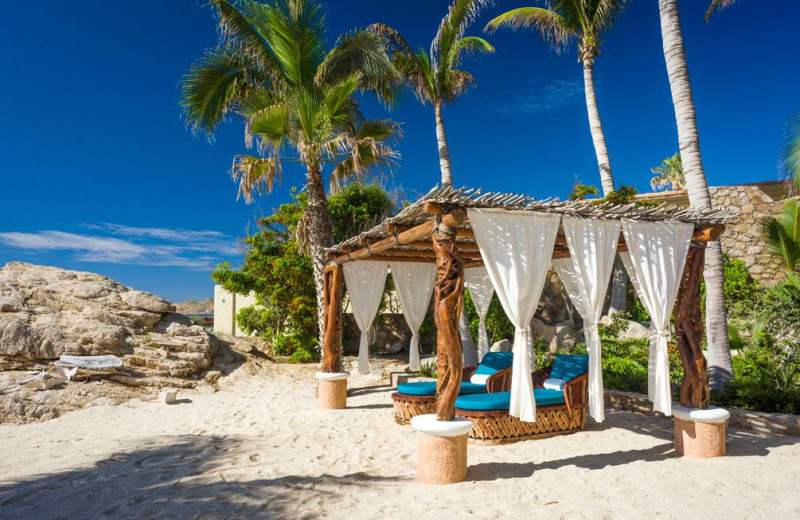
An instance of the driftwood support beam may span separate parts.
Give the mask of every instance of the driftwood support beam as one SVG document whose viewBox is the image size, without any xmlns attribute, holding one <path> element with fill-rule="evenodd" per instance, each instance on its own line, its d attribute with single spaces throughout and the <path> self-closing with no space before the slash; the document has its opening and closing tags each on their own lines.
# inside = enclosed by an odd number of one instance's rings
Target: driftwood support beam
<svg viewBox="0 0 800 520">
<path fill-rule="evenodd" d="M 700 284 L 703 274 L 706 243 L 701 241 L 692 241 L 688 253 L 674 312 L 677 344 L 684 370 L 684 378 L 680 391 L 680 401 L 683 406 L 704 409 L 708 407 L 710 398 L 707 369 L 707 363 L 703 354 L 702 341 L 704 334 L 703 319 L 700 298 Z"/>
<path fill-rule="evenodd" d="M 327 265 L 323 271 L 324 310 L 323 315 L 323 349 L 322 372 L 342 372 L 341 360 L 342 356 L 342 281 L 343 275 L 341 266 L 336 265 Z"/>
<path fill-rule="evenodd" d="M 462 346 L 458 325 L 463 303 L 464 281 L 463 263 L 456 246 L 454 229 L 436 222 L 432 238 L 436 254 L 436 265 L 437 275 L 435 284 L 434 317 L 437 329 L 437 368 L 436 413 L 438 421 L 451 421 L 455 415 L 455 401 L 459 394 L 462 376 Z"/>
</svg>

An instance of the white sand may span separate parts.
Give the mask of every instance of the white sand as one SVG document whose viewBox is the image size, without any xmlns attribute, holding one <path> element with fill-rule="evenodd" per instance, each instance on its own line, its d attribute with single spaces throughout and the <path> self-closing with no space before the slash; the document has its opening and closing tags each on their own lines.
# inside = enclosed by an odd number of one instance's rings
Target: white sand
<svg viewBox="0 0 800 520">
<path fill-rule="evenodd" d="M 241 370 L 227 380 L 219 393 L 181 392 L 177 405 L 133 401 L 119 406 L 100 406 L 78 411 L 45 423 L 0 426 L 0 518 L 345 518 L 349 519 L 554 518 L 800 518 L 800 439 L 729 429 L 727 457 L 709 461 L 675 458 L 670 421 L 626 413 L 609 412 L 607 422 L 577 434 L 498 447 L 469 446 L 469 480 L 446 487 L 425 486 L 414 482 L 415 442 L 413 430 L 393 423 L 389 388 L 369 376 L 352 377 L 348 411 L 317 411 L 312 367 L 268 367 L 268 376 L 246 376 Z"/>
</svg>

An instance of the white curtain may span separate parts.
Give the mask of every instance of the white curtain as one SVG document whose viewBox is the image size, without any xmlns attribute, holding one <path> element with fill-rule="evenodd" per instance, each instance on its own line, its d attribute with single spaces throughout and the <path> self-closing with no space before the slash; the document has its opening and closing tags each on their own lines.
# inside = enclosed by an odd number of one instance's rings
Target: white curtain
<svg viewBox="0 0 800 520">
<path fill-rule="evenodd" d="M 621 223 L 629 254 L 622 257 L 627 269 L 635 274 L 631 276 L 640 299 L 651 317 L 651 335 L 648 372 L 648 397 L 653 403 L 654 410 L 671 416 L 671 395 L 669 377 L 669 364 L 667 350 L 667 342 L 670 337 L 670 318 L 679 288 L 688 251 L 694 228 L 692 224 L 676 222 L 664 223 L 634 222 L 626 221 Z"/>
<path fill-rule="evenodd" d="M 436 264 L 411 262 L 391 262 L 390 266 L 398 297 L 400 301 L 405 319 L 412 333 L 409 351 L 409 370 L 418 372 L 421 368 L 419 350 L 419 342 L 418 331 L 425 317 L 430 301 L 436 276 Z"/>
<path fill-rule="evenodd" d="M 343 268 L 345 281 L 353 313 L 361 333 L 358 362 L 358 369 L 360 373 L 369 373 L 368 340 L 368 332 L 376 316 L 383 294 L 387 270 L 387 263 L 363 260 L 344 263 Z"/>
<path fill-rule="evenodd" d="M 574 305 L 583 319 L 584 334 L 589 355 L 589 407 L 591 416 L 598 422 L 604 421 L 603 382 L 602 378 L 601 345 L 598 327 L 615 258 L 620 230 L 620 223 L 616 221 L 570 217 L 564 216 L 562 220 L 562 225 L 571 257 L 553 260 L 554 265 Z"/>
<path fill-rule="evenodd" d="M 513 349 L 514 357 L 513 361 L 510 406 L 510 414 L 525 422 L 536 422 L 536 411 L 531 376 L 533 357 L 530 323 L 535 313 L 547 274 L 559 225 L 560 216 L 522 211 L 518 212 L 468 209 L 468 215 L 485 265 L 495 290 L 506 313 L 516 328 Z"/>
<path fill-rule="evenodd" d="M 470 268 L 465 270 L 465 281 L 466 285 L 469 290 L 472 301 L 477 311 L 479 318 L 478 349 L 479 360 L 480 362 L 489 350 L 489 339 L 485 320 L 494 291 L 491 280 L 485 267 Z"/>
</svg>

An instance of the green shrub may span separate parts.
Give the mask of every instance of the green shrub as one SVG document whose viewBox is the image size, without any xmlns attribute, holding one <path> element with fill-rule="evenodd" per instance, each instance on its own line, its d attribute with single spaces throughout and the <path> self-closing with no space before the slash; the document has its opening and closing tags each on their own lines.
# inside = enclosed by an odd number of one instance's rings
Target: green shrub
<svg viewBox="0 0 800 520">
<path fill-rule="evenodd" d="M 316 349 L 312 350 L 302 347 L 298 347 L 291 355 L 289 359 L 289 363 L 313 363 L 319 361 L 318 351 Z"/>
<path fill-rule="evenodd" d="M 778 345 L 767 335 L 755 340 L 751 338 L 733 359 L 735 379 L 731 380 L 721 392 L 712 392 L 712 402 L 717 405 L 768 412 L 791 413 L 800 413 L 800 366 L 797 350 Z"/>
<path fill-rule="evenodd" d="M 490 345 L 495 342 L 507 339 L 513 342 L 515 328 L 505 313 L 499 300 L 495 293 L 491 301 L 487 312 L 486 323 L 487 331 Z M 471 333 L 473 338 L 477 339 L 479 328 L 479 317 L 468 289 L 465 292 L 465 302 Z"/>
<path fill-rule="evenodd" d="M 292 202 L 280 206 L 275 212 L 259 220 L 257 232 L 243 240 L 247 248 L 243 264 L 237 270 L 228 263 L 220 264 L 212 275 L 213 280 L 229 291 L 238 294 L 255 293 L 257 305 L 239 310 L 236 317 L 238 326 L 248 334 L 256 334 L 270 345 L 275 355 L 290 356 L 291 362 L 311 362 L 318 359 L 317 309 L 312 265 L 299 246 L 297 238 L 301 220 L 307 204 L 307 195 L 292 189 Z M 394 205 L 381 187 L 352 184 L 327 199 L 334 224 L 335 240 L 340 241 L 348 234 L 360 231 L 385 217 Z"/>
</svg>

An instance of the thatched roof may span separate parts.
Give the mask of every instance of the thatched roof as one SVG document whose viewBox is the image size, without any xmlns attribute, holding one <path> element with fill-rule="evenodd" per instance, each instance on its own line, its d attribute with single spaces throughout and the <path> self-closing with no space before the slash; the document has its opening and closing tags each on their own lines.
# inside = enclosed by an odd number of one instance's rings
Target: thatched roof
<svg viewBox="0 0 800 520">
<path fill-rule="evenodd" d="M 415 228 L 431 221 L 436 217 L 429 211 L 432 206 L 444 213 L 473 208 L 493 208 L 509 210 L 551 213 L 589 218 L 624 219 L 655 222 L 679 221 L 694 224 L 697 232 L 706 229 L 713 229 L 715 237 L 724 229 L 724 225 L 735 215 L 724 209 L 703 210 L 667 205 L 647 206 L 635 203 L 619 205 L 588 200 L 574 201 L 563 201 L 553 198 L 538 200 L 526 195 L 509 193 L 483 192 L 479 189 L 437 187 L 414 203 L 405 208 L 396 215 L 367 230 L 328 249 L 328 256 L 339 263 L 349 260 L 349 254 L 390 238 L 395 237 L 392 247 L 359 256 L 375 258 L 401 253 L 412 261 L 422 261 L 430 256 L 431 246 L 416 240 L 407 244 L 397 240 L 398 233 Z M 458 244 L 468 257 L 470 251 L 478 251 L 468 218 L 459 224 Z M 557 240 L 556 255 L 565 242 Z M 414 253 L 420 253 L 415 260 Z"/>
</svg>

